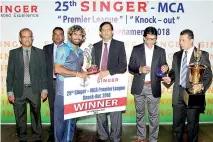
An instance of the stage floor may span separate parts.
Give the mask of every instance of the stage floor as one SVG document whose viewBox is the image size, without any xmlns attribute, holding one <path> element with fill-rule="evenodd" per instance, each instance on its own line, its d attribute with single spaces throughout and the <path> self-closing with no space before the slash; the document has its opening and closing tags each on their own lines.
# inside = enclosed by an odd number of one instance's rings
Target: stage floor
<svg viewBox="0 0 213 142">
<path fill-rule="evenodd" d="M 78 124 L 77 126 L 76 137 L 75 135 L 76 141 L 74 142 L 95 142 L 96 138 L 96 125 L 92 124 Z M 15 125 L 1 125 L 1 142 L 18 142 L 17 136 L 16 135 Z M 199 138 L 199 142 L 213 142 L 213 124 L 202 124 L 200 125 Z M 170 125 L 160 125 L 159 138 L 158 142 L 172 142 L 172 126 Z M 122 142 L 131 142 L 136 136 L 136 129 L 135 125 L 123 125 Z M 44 142 L 48 139 L 48 133 L 49 125 L 43 125 L 43 133 L 42 138 Z M 31 129 L 29 124 L 28 126 L 28 132 L 29 140 L 27 141 L 31 142 L 32 141 L 30 137 L 31 135 Z M 184 142 L 186 142 L 186 134 L 184 134 Z"/>
</svg>

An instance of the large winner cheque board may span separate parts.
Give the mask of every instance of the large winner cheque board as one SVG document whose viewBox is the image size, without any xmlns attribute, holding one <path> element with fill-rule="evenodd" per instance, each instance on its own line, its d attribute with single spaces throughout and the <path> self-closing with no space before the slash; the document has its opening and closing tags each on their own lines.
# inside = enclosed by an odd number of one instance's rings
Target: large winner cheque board
<svg viewBox="0 0 213 142">
<path fill-rule="evenodd" d="M 78 117 L 92 115 L 100 113 L 112 112 L 117 111 L 122 111 L 126 109 L 127 99 L 127 95 L 128 75 L 126 74 L 119 74 L 111 76 L 107 76 L 107 77 L 103 79 L 98 81 L 98 74 L 94 75 L 91 75 L 84 83 L 83 79 L 76 77 L 65 78 L 64 81 L 64 119 L 76 118 Z"/>
</svg>

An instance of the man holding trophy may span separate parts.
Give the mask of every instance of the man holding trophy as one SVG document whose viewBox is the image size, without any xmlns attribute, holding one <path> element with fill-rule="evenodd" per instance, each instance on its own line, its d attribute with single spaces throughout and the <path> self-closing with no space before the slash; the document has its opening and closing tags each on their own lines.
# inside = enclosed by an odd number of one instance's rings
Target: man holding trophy
<svg viewBox="0 0 213 142">
<path fill-rule="evenodd" d="M 64 78 L 67 77 L 79 77 L 84 79 L 84 81 L 87 77 L 87 72 L 83 72 L 81 68 L 82 68 L 83 60 L 83 52 L 80 48 L 80 47 L 85 40 L 86 39 L 86 35 L 85 31 L 82 27 L 78 25 L 74 25 L 68 29 L 68 43 L 64 44 L 57 49 L 55 60 L 54 69 L 55 73 L 57 73 L 56 82 L 56 93 L 54 107 L 54 111 L 55 137 L 55 141 L 58 142 L 68 142 L 72 141 L 74 135 L 76 122 L 76 119 L 72 119 L 64 120 Z"/>
<path fill-rule="evenodd" d="M 209 54 L 205 51 L 201 51 L 200 49 L 193 46 L 194 39 L 194 35 L 192 31 L 188 29 L 181 31 L 179 42 L 181 50 L 173 54 L 172 68 L 169 73 L 169 77 L 163 77 L 164 82 L 170 84 L 174 83 L 172 99 L 173 111 L 173 138 L 174 142 L 182 142 L 183 140 L 184 127 L 186 118 L 187 118 L 187 126 L 188 130 L 187 135 L 188 142 L 198 142 L 199 118 L 200 114 L 200 110 L 205 107 L 205 93 L 211 84 L 212 78 L 212 74 L 211 67 L 209 59 Z"/>
<path fill-rule="evenodd" d="M 99 34 L 102 39 L 102 40 L 94 44 L 94 48 L 92 52 L 93 64 L 97 65 L 100 71 L 99 74 L 98 79 L 102 79 L 108 75 L 112 75 L 124 73 L 126 72 L 127 65 L 125 48 L 123 42 L 113 39 L 113 25 L 109 22 L 104 22 L 100 25 L 99 30 Z M 113 142 L 120 142 L 120 138 L 122 129 L 122 115 L 121 111 L 116 111 L 118 112 L 109 112 L 111 123 L 111 131 L 109 135 L 109 129 L 108 125 L 107 114 L 106 113 L 98 114 L 96 115 L 97 120 L 98 142 L 104 142 L 108 140 L 109 139 Z M 94 71 L 97 69 L 91 69 Z"/>
</svg>

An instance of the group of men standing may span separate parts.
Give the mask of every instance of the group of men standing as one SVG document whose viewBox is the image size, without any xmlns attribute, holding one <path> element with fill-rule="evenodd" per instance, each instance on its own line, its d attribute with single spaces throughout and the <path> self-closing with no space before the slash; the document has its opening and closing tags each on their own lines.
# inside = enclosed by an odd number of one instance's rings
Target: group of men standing
<svg viewBox="0 0 213 142">
<path fill-rule="evenodd" d="M 79 77 L 84 79 L 88 78 L 88 74 L 82 70 L 83 58 L 83 52 L 80 47 L 86 39 L 86 32 L 80 25 L 74 25 L 68 29 L 67 36 L 68 42 L 64 44 L 64 30 L 60 27 L 56 27 L 53 31 L 52 39 L 54 43 L 44 46 L 43 50 L 32 46 L 33 40 L 33 34 L 31 30 L 27 28 L 22 29 L 19 34 L 19 39 L 22 46 L 21 47 L 10 51 L 8 64 L 7 79 L 7 84 L 8 100 L 13 104 L 16 121 L 17 134 L 20 142 L 27 141 L 26 120 L 26 108 L 28 102 L 30 105 L 31 124 L 33 135 L 33 141 L 42 141 L 42 129 L 40 111 L 41 102 L 40 98 L 44 99 L 48 96 L 50 111 L 50 128 L 48 142 L 69 142 L 73 141 L 76 123 L 76 119 L 72 119 L 64 120 L 64 78 L 69 77 Z M 193 46 L 194 36 L 191 30 L 183 30 L 180 34 L 180 44 L 181 50 L 174 54 L 173 59 L 172 67 L 170 71 L 166 61 L 166 53 L 164 49 L 156 45 L 157 39 L 157 30 L 153 27 L 148 27 L 144 30 L 143 39 L 143 43 L 133 47 L 132 53 L 128 65 L 129 72 L 133 74 L 134 78 L 132 84 L 131 92 L 134 96 L 136 112 L 136 119 L 137 137 L 133 142 L 146 142 L 146 123 L 145 114 L 147 106 L 149 119 L 149 142 L 157 142 L 159 129 L 159 108 L 161 93 L 161 81 L 170 84 L 174 83 L 173 93 L 172 97 L 173 111 L 173 140 L 176 142 L 182 142 L 185 122 L 186 117 L 188 122 L 188 142 L 198 142 L 199 117 L 200 113 L 198 108 L 188 108 L 183 100 L 183 90 L 189 87 L 189 80 L 186 78 L 187 74 L 182 72 L 183 64 L 189 64 L 193 62 L 193 56 L 192 52 L 198 49 Z M 110 75 L 120 74 L 127 71 L 127 62 L 124 42 L 113 39 L 113 25 L 109 22 L 103 22 L 99 28 L 99 33 L 102 40 L 94 44 L 94 49 L 93 54 L 96 64 L 100 70 L 98 80 Z M 104 142 L 108 140 L 112 142 L 120 142 L 122 129 L 122 111 L 115 112 L 96 114 L 97 122 L 97 126 L 98 142 Z M 212 80 L 212 72 L 208 53 L 203 51 L 201 63 L 207 66 L 204 76 L 204 82 L 201 84 L 190 86 L 198 89 L 202 89 L 204 94 L 210 85 Z M 163 73 L 168 73 L 169 77 L 162 77 L 156 76 L 156 71 L 159 67 Z M 107 114 L 110 114 L 111 128 L 110 133 L 108 123 Z"/>
</svg>

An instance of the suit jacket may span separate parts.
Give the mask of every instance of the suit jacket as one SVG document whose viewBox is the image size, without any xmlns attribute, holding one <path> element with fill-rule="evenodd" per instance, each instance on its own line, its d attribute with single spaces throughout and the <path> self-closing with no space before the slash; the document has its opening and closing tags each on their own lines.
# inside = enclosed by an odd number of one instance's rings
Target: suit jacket
<svg viewBox="0 0 213 142">
<path fill-rule="evenodd" d="M 138 95 L 141 94 L 144 84 L 146 74 L 142 73 L 140 75 L 139 70 L 139 68 L 142 66 L 146 66 L 145 45 L 144 47 L 144 44 L 141 44 L 134 46 L 132 51 L 128 67 L 131 74 L 132 72 L 134 76 L 131 89 L 131 93 L 134 94 Z M 166 65 L 167 64 L 166 59 L 166 54 L 164 49 L 156 45 L 154 47 L 152 60 L 151 67 L 151 74 L 150 72 L 151 78 L 151 83 L 152 93 L 155 98 L 160 97 L 161 97 L 161 77 L 156 76 L 156 71 L 158 67 L 159 69 L 162 65 Z"/>
<path fill-rule="evenodd" d="M 169 73 L 169 75 L 171 78 L 171 84 L 174 83 L 173 89 L 172 102 L 175 105 L 177 105 L 180 95 L 179 96 L 180 90 L 179 91 L 180 83 L 180 72 L 181 62 L 183 51 L 184 50 L 181 50 L 173 54 L 172 68 Z M 206 51 L 202 51 L 202 54 L 200 63 L 207 66 L 207 68 L 204 73 L 203 84 L 204 88 L 203 92 L 205 95 L 206 90 L 208 89 L 211 84 L 212 78 L 212 74 L 211 67 L 209 59 L 209 55 Z M 186 79 L 186 88 L 191 88 L 192 86 L 189 82 L 189 71 L 188 71 Z M 189 64 L 192 63 L 194 63 L 194 54 L 192 54 Z M 197 48 L 194 48 L 194 50 L 197 50 Z"/>
<path fill-rule="evenodd" d="M 7 74 L 7 80 L 6 78 L 7 84 L 7 92 L 13 91 L 13 92 L 16 97 L 20 97 L 23 95 L 24 83 L 24 64 L 23 53 L 23 49 L 22 47 L 11 50 L 9 53 L 8 67 Z M 35 47 L 32 47 L 31 50 L 30 59 L 29 70 L 31 82 L 31 87 L 34 94 L 39 94 L 41 93 L 43 89 L 47 89 L 47 78 L 46 69 L 45 58 L 44 54 L 42 50 Z"/>
<path fill-rule="evenodd" d="M 124 44 L 123 42 L 112 39 L 111 41 L 108 55 L 108 59 L 107 68 L 111 76 L 112 75 L 126 72 L 127 66 L 126 54 Z M 102 53 L 102 49 L 103 41 L 100 41 L 94 44 L 94 51 L 93 49 L 92 54 L 94 61 L 91 62 L 99 67 L 100 67 L 101 58 Z"/>
<path fill-rule="evenodd" d="M 49 44 L 43 47 L 43 50 L 45 54 L 45 58 L 47 69 L 48 85 L 48 95 L 52 94 L 53 92 L 52 93 L 53 89 L 52 90 L 53 86 L 53 76 L 54 60 L 54 56 L 53 58 L 54 50 L 54 44 L 52 43 L 53 44 Z"/>
</svg>

